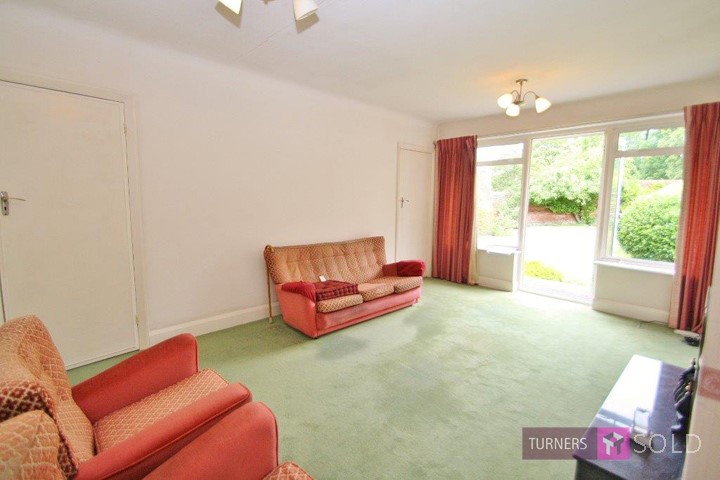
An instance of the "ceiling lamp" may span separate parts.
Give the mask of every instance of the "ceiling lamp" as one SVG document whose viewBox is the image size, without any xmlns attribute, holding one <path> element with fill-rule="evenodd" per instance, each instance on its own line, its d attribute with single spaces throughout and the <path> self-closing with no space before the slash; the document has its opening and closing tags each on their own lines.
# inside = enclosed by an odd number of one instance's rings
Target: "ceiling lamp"
<svg viewBox="0 0 720 480">
<path fill-rule="evenodd" d="M 318 9 L 318 5 L 312 0 L 293 0 L 294 12 L 296 20 L 297 22 L 315 13 Z"/>
<path fill-rule="evenodd" d="M 505 110 L 506 115 L 513 117 L 517 117 L 520 112 L 520 107 L 525 104 L 525 98 L 529 93 L 535 96 L 535 108 L 538 114 L 547 110 L 552 105 L 550 101 L 543 97 L 539 96 L 534 91 L 529 91 L 523 94 L 523 86 L 527 79 L 519 79 L 515 82 L 520 85 L 519 90 L 514 90 L 499 97 L 497 101 L 498 105 Z"/>
<path fill-rule="evenodd" d="M 315 13 L 318 9 L 318 5 L 312 0 L 293 0 L 293 4 L 296 21 L 302 20 Z M 242 0 L 217 0 L 222 4 L 236 14 L 239 14 L 242 2 Z"/>
<path fill-rule="evenodd" d="M 232 11 L 236 14 L 239 14 L 242 2 L 242 0 L 219 0 L 219 2 Z"/>
</svg>

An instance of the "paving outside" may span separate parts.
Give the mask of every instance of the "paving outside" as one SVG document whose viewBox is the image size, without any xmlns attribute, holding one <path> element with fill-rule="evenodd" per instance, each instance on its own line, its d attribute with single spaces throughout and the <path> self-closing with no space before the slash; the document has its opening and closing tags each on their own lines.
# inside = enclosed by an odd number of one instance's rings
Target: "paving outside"
<svg viewBox="0 0 720 480">
<path fill-rule="evenodd" d="M 560 282 L 525 276 L 521 288 L 523 291 L 587 304 L 591 303 L 592 297 L 590 290 L 588 286 Z"/>
<path fill-rule="evenodd" d="M 546 293 L 555 296 L 562 296 L 581 301 L 589 301 L 592 281 L 596 234 L 596 227 L 584 225 L 563 225 L 559 226 L 529 226 L 526 230 L 524 262 L 537 261 L 560 272 L 564 281 L 560 282 L 529 277 L 524 277 L 522 289 L 539 293 Z"/>
</svg>

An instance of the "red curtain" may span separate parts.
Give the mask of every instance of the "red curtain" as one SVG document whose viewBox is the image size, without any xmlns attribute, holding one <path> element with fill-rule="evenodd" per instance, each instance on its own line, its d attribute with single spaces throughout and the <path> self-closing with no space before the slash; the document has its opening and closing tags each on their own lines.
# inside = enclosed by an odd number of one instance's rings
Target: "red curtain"
<svg viewBox="0 0 720 480">
<path fill-rule="evenodd" d="M 685 108 L 685 125 L 686 129 L 685 160 L 686 178 L 684 187 L 686 191 L 685 220 L 685 234 L 682 245 L 682 264 L 680 268 L 678 308 L 678 329 L 702 333 L 707 290 L 711 282 L 717 235 L 718 216 L 720 207 L 720 103 L 693 105 Z"/>
<path fill-rule="evenodd" d="M 477 141 L 475 136 L 450 139 L 437 141 L 437 185 L 438 189 L 437 204 L 437 218 L 436 235 L 433 252 L 433 277 L 452 281 L 458 283 L 469 283 L 469 273 L 471 257 L 473 220 Z"/>
</svg>

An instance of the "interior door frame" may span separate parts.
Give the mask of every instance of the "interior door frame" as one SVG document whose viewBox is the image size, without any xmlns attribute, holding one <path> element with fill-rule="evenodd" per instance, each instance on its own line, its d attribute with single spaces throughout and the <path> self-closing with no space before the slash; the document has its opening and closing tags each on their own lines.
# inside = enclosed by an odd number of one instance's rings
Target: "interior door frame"
<svg viewBox="0 0 720 480">
<path fill-rule="evenodd" d="M 398 243 L 400 223 L 400 187 L 399 183 L 400 179 L 399 170 L 400 155 L 402 150 L 417 152 L 432 155 L 434 160 L 435 149 L 431 147 L 425 147 L 406 143 L 398 142 L 396 156 L 396 200 L 395 231 L 394 260 L 398 261 Z M 433 200 L 433 209 L 428 213 L 432 216 L 431 221 L 433 226 L 432 231 L 435 232 L 435 211 L 436 205 L 435 196 L 436 188 L 435 184 L 436 168 L 436 162 L 432 160 L 431 165 L 431 180 L 432 190 L 429 194 Z M 431 265 L 427 265 L 426 273 L 431 271 Z M 431 238 L 431 248 L 434 248 L 434 238 Z"/>
<path fill-rule="evenodd" d="M 122 105 L 124 114 L 125 150 L 127 188 L 128 224 L 132 259 L 135 320 L 139 349 L 149 348 L 149 329 L 146 315 L 144 254 L 143 229 L 139 172 L 139 162 L 135 100 L 131 95 L 29 73 L 17 71 L 0 66 L 0 80 L 10 83 L 39 88 L 116 102 Z"/>
</svg>

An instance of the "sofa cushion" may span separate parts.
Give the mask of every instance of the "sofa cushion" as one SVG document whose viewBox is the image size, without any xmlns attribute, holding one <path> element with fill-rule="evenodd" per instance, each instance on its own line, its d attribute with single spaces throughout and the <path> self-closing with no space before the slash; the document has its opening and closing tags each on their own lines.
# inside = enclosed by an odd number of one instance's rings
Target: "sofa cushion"
<svg viewBox="0 0 720 480">
<path fill-rule="evenodd" d="M 41 411 L 33 410 L 22 414 L 0 423 L 0 479 L 36 479 L 59 480 L 65 477 L 58 463 L 58 455 L 60 444 L 59 432 L 55 423 L 48 415 Z"/>
<path fill-rule="evenodd" d="M 359 293 L 357 284 L 334 280 L 327 280 L 323 282 L 292 282 L 281 284 L 281 290 L 287 292 L 300 294 L 313 302 L 316 302 Z"/>
<path fill-rule="evenodd" d="M 347 295 L 317 302 L 316 307 L 317 312 L 327 313 L 358 305 L 364 302 L 361 294 L 355 294 L 353 295 Z"/>
<path fill-rule="evenodd" d="M 410 305 L 416 302 L 420 296 L 422 288 L 417 288 L 398 294 L 388 295 L 353 307 L 328 313 L 316 312 L 314 320 L 318 331 L 322 334 L 372 318 Z"/>
<path fill-rule="evenodd" d="M 0 422 L 29 411 L 42 410 L 54 420 L 58 428 L 61 442 L 58 454 L 58 461 L 65 475 L 71 477 L 76 474 L 78 464 L 91 458 L 94 454 L 93 432 L 91 423 L 74 401 L 63 361 L 44 324 L 36 316 L 28 316 L 9 321 L 0 327 L 0 418 Z"/>
<path fill-rule="evenodd" d="M 317 301 L 327 300 L 344 296 L 353 295 L 358 293 L 358 288 L 357 284 L 334 280 L 327 280 L 327 281 L 315 283 Z"/>
<path fill-rule="evenodd" d="M 264 255 L 269 275 L 275 284 L 303 281 L 310 282 L 318 282 L 320 274 L 326 278 L 359 284 L 381 275 L 382 267 L 385 263 L 385 252 L 384 237 L 370 237 L 351 241 L 292 246 L 276 247 L 269 246 L 265 248 Z"/>
<path fill-rule="evenodd" d="M 419 276 L 406 277 L 394 276 L 384 276 L 370 281 L 369 283 L 378 284 L 389 284 L 393 286 L 395 293 L 400 293 L 414 288 L 421 287 L 423 279 Z"/>
<path fill-rule="evenodd" d="M 365 283 L 358 285 L 358 291 L 362 297 L 364 302 L 366 302 L 389 295 L 394 293 L 394 289 L 393 285 L 389 284 L 379 283 L 374 284 L 372 283 Z"/>
<path fill-rule="evenodd" d="M 115 411 L 96 422 L 94 426 L 97 450 L 102 452 L 127 439 L 149 426 L 167 416 L 197 401 L 215 391 L 225 388 L 228 384 L 222 377 L 212 370 L 206 369 L 141 400 Z"/>
</svg>

